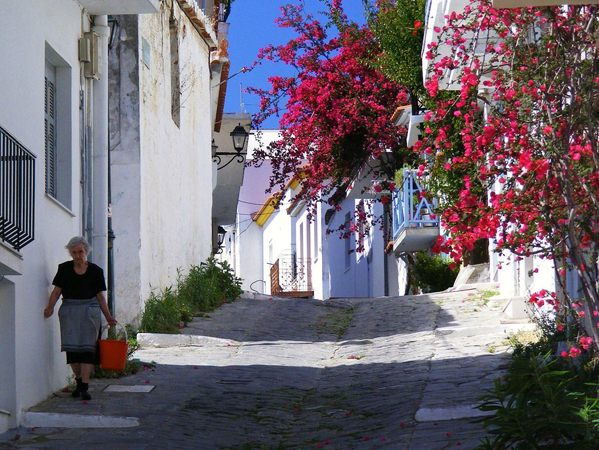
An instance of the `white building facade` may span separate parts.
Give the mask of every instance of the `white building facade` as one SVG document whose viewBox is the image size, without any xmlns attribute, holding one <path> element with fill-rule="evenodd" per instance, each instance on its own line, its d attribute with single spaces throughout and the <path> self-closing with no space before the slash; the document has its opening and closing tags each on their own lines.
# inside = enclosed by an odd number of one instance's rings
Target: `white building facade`
<svg viewBox="0 0 599 450">
<path fill-rule="evenodd" d="M 507 307 L 516 309 L 512 312 L 516 314 L 523 312 L 525 300 L 529 298 L 531 293 L 545 289 L 551 291 L 556 291 L 557 287 L 553 262 L 534 256 L 525 257 L 521 258 L 509 252 L 499 256 L 495 251 L 496 245 L 490 240 L 489 245 L 489 269 L 490 281 L 499 283 L 501 296 L 511 300 Z M 446 24 L 447 18 L 452 12 L 459 14 L 471 3 L 467 0 L 428 0 L 427 5 L 426 29 L 423 45 L 424 53 L 431 42 L 439 42 L 439 34 Z M 459 78 L 460 67 L 451 70 L 447 70 L 439 80 L 439 89 L 458 90 L 462 87 Z M 434 65 L 435 61 L 423 59 L 423 80 L 428 80 L 430 76 L 429 67 Z M 498 39 L 485 34 L 475 46 L 477 50 L 486 48 L 488 38 Z M 451 47 L 441 44 L 439 58 L 450 55 Z M 490 96 L 489 88 L 479 85 L 481 96 Z M 540 2 L 525 2 L 511 2 L 513 6 L 524 3 L 532 5 Z M 506 7 L 507 3 L 502 0 L 495 0 L 500 7 Z M 497 193 L 501 191 L 501 186 L 497 183 L 493 188 Z M 469 39 L 479 39 L 474 33 Z"/>
<path fill-rule="evenodd" d="M 0 5 L 0 60 L 4 62 L 0 66 L 0 352 L 2 359 L 0 366 L 0 432 L 19 425 L 23 411 L 67 384 L 70 371 L 61 352 L 57 314 L 49 319 L 43 317 L 57 265 L 70 258 L 64 247 L 72 236 L 85 234 L 90 237 L 95 250 L 89 258 L 106 268 L 108 133 L 107 56 L 110 31 L 107 14 L 156 13 L 159 0 L 127 0 L 98 2 L 90 0 L 41 0 L 36 2 L 3 1 Z"/>
<path fill-rule="evenodd" d="M 228 62 L 226 51 L 226 35 L 218 33 L 212 13 L 212 4 L 201 7 L 193 0 L 169 0 L 161 2 L 158 15 L 117 16 L 121 29 L 119 41 L 110 55 L 111 83 L 110 87 L 111 193 L 114 235 L 114 301 L 117 320 L 129 323 L 138 323 L 145 303 L 153 290 L 160 290 L 176 284 L 179 269 L 184 274 L 191 265 L 198 265 L 209 257 L 213 250 L 212 193 L 216 183 L 212 160 L 212 140 L 216 125 L 221 119 L 225 84 L 220 78 L 228 73 L 222 66 Z M 218 52 L 219 43 L 224 47 Z"/>
</svg>

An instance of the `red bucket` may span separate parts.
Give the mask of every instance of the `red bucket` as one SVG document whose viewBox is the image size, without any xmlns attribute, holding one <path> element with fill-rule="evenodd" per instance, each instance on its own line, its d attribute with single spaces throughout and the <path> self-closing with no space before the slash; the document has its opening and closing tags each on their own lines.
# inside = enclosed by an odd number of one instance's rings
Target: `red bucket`
<svg viewBox="0 0 599 450">
<path fill-rule="evenodd" d="M 123 371 L 127 360 L 128 344 L 127 334 L 125 328 L 121 324 L 117 324 L 122 327 L 125 333 L 125 341 L 118 340 L 102 339 L 99 340 L 100 354 L 100 366 L 102 370 L 119 371 Z"/>
</svg>

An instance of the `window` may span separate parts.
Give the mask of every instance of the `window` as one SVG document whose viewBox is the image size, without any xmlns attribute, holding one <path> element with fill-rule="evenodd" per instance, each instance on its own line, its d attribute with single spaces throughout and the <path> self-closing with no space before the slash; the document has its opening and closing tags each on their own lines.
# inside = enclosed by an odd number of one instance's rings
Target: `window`
<svg viewBox="0 0 599 450">
<path fill-rule="evenodd" d="M 304 226 L 302 222 L 299 227 L 299 255 L 300 261 L 304 262 Z"/>
<path fill-rule="evenodd" d="M 345 246 L 345 270 L 349 270 L 351 266 L 351 236 L 353 233 L 348 233 L 344 240 Z M 351 217 L 349 211 L 345 216 L 345 225 L 346 231 L 350 229 L 351 223 Z"/>
<path fill-rule="evenodd" d="M 44 88 L 44 120 L 45 142 L 45 193 L 70 209 L 72 205 L 72 146 L 71 129 L 72 123 L 71 100 L 71 69 L 68 65 L 50 46 L 46 45 L 46 54 Z"/>
<path fill-rule="evenodd" d="M 178 21 L 174 18 L 170 20 L 170 42 L 171 64 L 171 110 L 172 118 L 176 125 L 180 128 L 181 93 L 180 75 L 179 54 L 178 29 Z"/>
<path fill-rule="evenodd" d="M 314 211 L 313 219 L 314 229 L 313 236 L 314 234 L 314 245 L 313 256 L 315 260 L 318 258 L 318 225 L 319 227 L 318 219 L 318 215 L 317 206 Z"/>
<path fill-rule="evenodd" d="M 45 192 L 55 198 L 57 197 L 56 178 L 56 110 L 55 106 L 56 90 L 56 68 L 46 60 L 45 91 L 45 99 L 44 103 L 45 117 L 44 125 L 45 133 L 45 188 Z"/>
</svg>

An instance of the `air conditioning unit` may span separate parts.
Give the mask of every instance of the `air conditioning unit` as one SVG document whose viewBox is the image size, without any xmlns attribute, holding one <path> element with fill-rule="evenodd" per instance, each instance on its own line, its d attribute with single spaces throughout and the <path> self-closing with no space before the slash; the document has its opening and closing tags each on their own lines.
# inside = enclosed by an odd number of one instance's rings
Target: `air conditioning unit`
<svg viewBox="0 0 599 450">
<path fill-rule="evenodd" d="M 87 78 L 92 78 L 96 80 L 99 80 L 101 73 L 101 61 L 102 63 L 101 42 L 100 38 L 95 32 L 86 32 L 79 40 L 79 60 L 84 63 L 84 76 Z"/>
</svg>

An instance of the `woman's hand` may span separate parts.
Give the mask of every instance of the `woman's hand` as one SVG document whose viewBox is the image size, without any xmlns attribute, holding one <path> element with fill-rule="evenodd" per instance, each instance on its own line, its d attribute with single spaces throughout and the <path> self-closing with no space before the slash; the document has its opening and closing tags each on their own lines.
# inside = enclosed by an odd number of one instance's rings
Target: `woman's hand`
<svg viewBox="0 0 599 450">
<path fill-rule="evenodd" d="M 47 318 L 51 317 L 52 316 L 54 311 L 54 307 L 52 306 L 48 306 L 48 307 L 44 309 L 44 317 Z"/>
<path fill-rule="evenodd" d="M 107 322 L 109 326 L 110 325 L 111 327 L 116 325 L 118 322 L 114 317 L 110 316 L 105 318 Z"/>
</svg>

